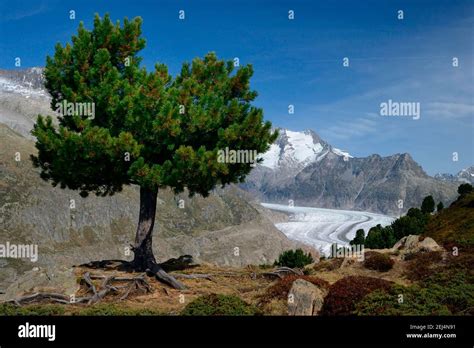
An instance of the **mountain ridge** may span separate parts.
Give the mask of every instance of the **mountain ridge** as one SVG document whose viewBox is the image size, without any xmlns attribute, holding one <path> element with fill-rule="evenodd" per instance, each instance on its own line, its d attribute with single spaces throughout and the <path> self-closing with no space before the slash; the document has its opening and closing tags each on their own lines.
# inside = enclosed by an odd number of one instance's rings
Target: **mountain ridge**
<svg viewBox="0 0 474 348">
<path fill-rule="evenodd" d="M 446 205 L 456 197 L 457 184 L 452 182 L 443 182 L 428 175 L 409 153 L 399 153 L 383 157 L 378 154 L 374 154 L 364 157 L 355 157 L 330 145 L 313 131 L 296 132 L 279 129 L 281 133 L 271 149 L 262 156 L 263 162 L 252 171 L 241 187 L 267 203 L 287 204 L 290 200 L 295 205 L 325 208 L 361 210 L 397 216 L 413 206 L 419 206 L 426 195 L 433 195 L 436 201 L 443 201 Z M 307 150 L 306 155 L 296 157 L 294 149 Z M 298 139 L 297 144 L 291 144 L 291 138 Z M 271 165 L 265 164 L 266 159 Z M 305 139 L 304 144 L 300 139 Z M 279 157 L 275 158 L 277 152 Z"/>
</svg>

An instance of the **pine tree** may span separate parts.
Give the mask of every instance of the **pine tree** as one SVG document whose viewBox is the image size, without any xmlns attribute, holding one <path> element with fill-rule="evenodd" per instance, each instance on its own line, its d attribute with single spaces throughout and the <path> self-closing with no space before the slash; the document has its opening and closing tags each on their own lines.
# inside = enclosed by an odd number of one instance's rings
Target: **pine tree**
<svg viewBox="0 0 474 348">
<path fill-rule="evenodd" d="M 356 232 L 356 234 L 353 240 L 350 241 L 350 245 L 364 245 L 365 241 L 365 233 L 363 229 L 358 229 Z"/>
<path fill-rule="evenodd" d="M 435 202 L 432 196 L 430 195 L 423 199 L 421 207 L 421 211 L 426 214 L 429 214 L 434 212 L 435 206 Z"/>
<path fill-rule="evenodd" d="M 187 189 L 190 195 L 199 194 L 207 196 L 214 187 L 243 181 L 252 168 L 251 163 L 224 163 L 216 159 L 218 151 L 227 148 L 235 150 L 248 150 L 263 153 L 276 138 L 278 133 L 271 131 L 271 123 L 263 121 L 263 110 L 251 105 L 258 93 L 250 89 L 250 80 L 254 69 L 249 65 L 234 69 L 233 61 L 220 61 L 213 52 L 201 59 L 196 57 L 191 63 L 184 63 L 179 74 L 174 78 L 169 75 L 165 65 L 157 63 L 151 72 L 140 66 L 142 58 L 138 54 L 145 46 L 145 41 L 141 36 L 141 17 L 113 24 L 108 15 L 102 19 L 96 14 L 92 30 L 87 30 L 81 22 L 76 35 L 72 37 L 72 44 L 56 44 L 54 56 L 47 58 L 45 71 L 46 87 L 52 97 L 51 107 L 56 111 L 62 103 L 92 103 L 95 107 L 94 118 L 76 113 L 59 117 L 59 125 L 55 126 L 51 118 L 39 116 L 32 132 L 36 138 L 37 156 L 32 156 L 33 164 L 41 169 L 41 177 L 62 188 L 78 190 L 84 198 L 91 192 L 101 196 L 111 195 L 122 190 L 124 185 L 138 185 L 140 189 L 139 221 L 133 248 L 134 253 L 133 268 L 140 271 L 151 270 L 161 280 L 177 288 L 183 285 L 165 273 L 156 261 L 152 249 L 152 232 L 154 226 L 158 189 L 170 186 L 177 194 Z"/>
<path fill-rule="evenodd" d="M 464 183 L 459 186 L 457 192 L 462 196 L 471 193 L 473 191 L 473 187 L 472 185 L 468 183 Z"/>
<path fill-rule="evenodd" d="M 437 212 L 439 212 L 444 209 L 444 204 L 440 201 L 437 206 Z"/>
</svg>

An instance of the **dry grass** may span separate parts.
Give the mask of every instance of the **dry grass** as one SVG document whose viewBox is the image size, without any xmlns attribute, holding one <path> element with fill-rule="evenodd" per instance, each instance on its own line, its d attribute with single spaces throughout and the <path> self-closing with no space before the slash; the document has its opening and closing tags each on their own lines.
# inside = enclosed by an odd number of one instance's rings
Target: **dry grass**
<svg viewBox="0 0 474 348">
<path fill-rule="evenodd" d="M 120 301 L 118 296 L 107 296 L 101 303 L 113 303 L 120 307 L 146 310 L 154 310 L 166 314 L 173 315 L 177 314 L 190 302 L 201 295 L 214 294 L 237 295 L 245 301 L 254 305 L 258 303 L 258 298 L 272 282 L 266 278 L 260 277 L 252 277 L 252 273 L 259 272 L 246 268 L 225 268 L 207 265 L 203 265 L 184 272 L 182 274 L 207 274 L 211 275 L 212 280 L 202 279 L 179 279 L 188 288 L 182 291 L 173 289 L 159 282 L 153 278 L 146 277 L 152 289 L 150 293 L 136 292 L 124 301 Z M 128 277 L 131 274 L 114 271 L 101 271 L 96 272 L 105 275 L 116 275 Z M 84 268 L 76 268 L 78 278 L 85 272 L 91 270 Z M 85 290 L 84 288 L 75 296 L 80 296 L 84 294 Z M 94 280 L 95 284 L 100 285 L 100 280 Z"/>
<path fill-rule="evenodd" d="M 431 219 L 427 226 L 425 235 L 431 237 L 440 244 L 444 245 L 448 250 L 448 245 L 453 244 L 467 246 L 474 246 L 474 192 L 473 192 L 453 202 L 451 206 L 442 210 L 441 212 L 436 214 L 433 219 Z"/>
</svg>

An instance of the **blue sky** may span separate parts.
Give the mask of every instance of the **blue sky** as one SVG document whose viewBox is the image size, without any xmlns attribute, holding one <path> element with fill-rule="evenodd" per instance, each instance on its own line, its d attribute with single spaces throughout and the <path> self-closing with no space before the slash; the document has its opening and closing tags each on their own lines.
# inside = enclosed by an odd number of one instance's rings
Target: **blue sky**
<svg viewBox="0 0 474 348">
<path fill-rule="evenodd" d="M 14 69 L 14 57 L 22 57 L 22 67 L 44 66 L 46 54 L 52 54 L 55 43 L 67 43 L 82 19 L 89 28 L 94 14 L 109 12 L 113 20 L 140 16 L 144 19 L 143 32 L 148 44 L 142 53 L 146 67 L 152 67 L 156 60 L 167 64 L 174 76 L 183 62 L 211 51 L 226 59 L 239 57 L 241 64 L 252 63 L 255 71 L 251 86 L 259 92 L 256 104 L 264 108 L 265 116 L 276 126 L 297 130 L 312 129 L 328 142 L 356 156 L 366 156 L 376 152 L 382 155 L 408 152 L 431 174 L 442 172 L 454 173 L 474 163 L 474 58 L 473 54 L 474 4 L 472 0 L 444 0 L 306 1 L 302 0 L 284 1 L 199 1 L 195 0 L 147 1 L 137 0 L 99 1 L 95 0 L 57 1 L 0 1 L 0 69 Z M 420 102 L 421 116 L 418 121 L 408 117 L 380 117 L 380 103 L 389 101 Z M 295 20 L 288 20 L 288 10 L 295 10 Z M 404 10 L 404 20 L 397 20 L 397 10 Z M 76 20 L 69 20 L 69 10 L 76 11 Z M 178 18 L 178 10 L 185 10 L 185 21 Z M 459 58 L 459 67 L 452 67 L 453 56 Z M 288 114 L 288 104 L 294 104 L 295 114 Z M 350 67 L 344 67 L 341 60 L 349 57 Z M 458 162 L 452 160 L 453 151 L 459 154 Z"/>
</svg>

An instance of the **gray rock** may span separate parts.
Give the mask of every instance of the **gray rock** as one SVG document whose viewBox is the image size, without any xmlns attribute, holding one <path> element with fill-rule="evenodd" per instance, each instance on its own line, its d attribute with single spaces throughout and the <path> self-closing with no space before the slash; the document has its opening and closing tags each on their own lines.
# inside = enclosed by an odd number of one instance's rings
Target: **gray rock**
<svg viewBox="0 0 474 348">
<path fill-rule="evenodd" d="M 310 316 L 317 315 L 323 304 L 326 291 L 303 279 L 298 279 L 293 282 L 288 299 L 288 314 L 292 316 Z"/>
<path fill-rule="evenodd" d="M 418 235 L 409 235 L 401 239 L 392 247 L 391 251 L 399 253 L 403 259 L 405 255 L 421 252 L 441 251 L 445 250 L 437 244 L 435 240 L 429 237 L 425 237 L 421 241 L 422 237 Z"/>
</svg>

